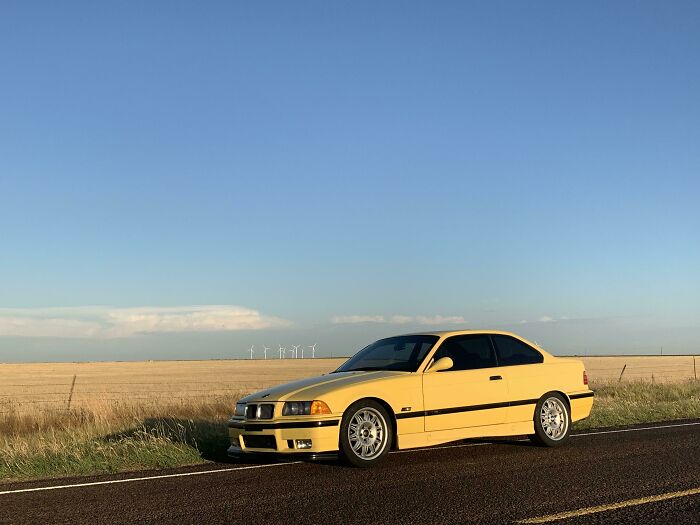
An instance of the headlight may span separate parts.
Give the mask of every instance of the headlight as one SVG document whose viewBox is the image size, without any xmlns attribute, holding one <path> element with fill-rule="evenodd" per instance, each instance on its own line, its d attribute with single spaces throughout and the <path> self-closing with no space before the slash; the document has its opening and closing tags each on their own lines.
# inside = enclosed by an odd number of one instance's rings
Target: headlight
<svg viewBox="0 0 700 525">
<path fill-rule="evenodd" d="M 239 417 L 237 416 L 243 417 L 245 414 L 245 410 L 246 404 L 244 403 L 237 403 L 235 409 L 235 411 L 234 416 Z"/>
<path fill-rule="evenodd" d="M 283 408 L 282 415 L 286 416 L 307 415 L 311 415 L 332 414 L 328 406 L 325 402 L 317 400 L 313 401 L 293 402 L 285 402 Z"/>
</svg>

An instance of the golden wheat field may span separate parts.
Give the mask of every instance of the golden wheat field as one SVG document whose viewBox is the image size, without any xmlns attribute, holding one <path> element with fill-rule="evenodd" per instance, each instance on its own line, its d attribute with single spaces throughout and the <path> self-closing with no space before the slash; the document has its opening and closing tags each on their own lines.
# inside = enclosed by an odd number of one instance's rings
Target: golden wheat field
<svg viewBox="0 0 700 525">
<path fill-rule="evenodd" d="M 259 389 L 305 377 L 327 373 L 341 364 L 344 359 L 301 359 L 273 360 L 260 360 L 152 361 L 132 362 L 43 363 L 33 364 L 0 364 L 0 411 L 21 408 L 26 411 L 60 408 L 74 408 L 93 407 L 97 402 L 101 405 L 127 403 L 156 404 L 213 400 Z"/>
<path fill-rule="evenodd" d="M 258 360 L 159 361 L 14 364 L 0 364 L 0 411 L 21 408 L 27 411 L 60 408 L 78 408 L 104 404 L 135 403 L 152 404 L 203 401 L 207 399 L 228 398 L 233 394 L 252 391 L 292 380 L 330 372 L 342 363 L 344 359 L 271 359 Z M 679 382 L 696 377 L 695 358 L 691 356 L 607 356 L 603 357 L 583 357 L 591 383 L 618 381 L 622 372 L 622 381 Z"/>
<path fill-rule="evenodd" d="M 659 383 L 670 383 L 681 382 L 697 378 L 697 374 L 700 373 L 700 357 L 687 355 L 685 356 L 594 356 L 581 358 L 585 364 L 589 377 L 593 382 L 602 383 L 621 380 L 622 382 L 629 381 L 639 381 Z"/>
</svg>

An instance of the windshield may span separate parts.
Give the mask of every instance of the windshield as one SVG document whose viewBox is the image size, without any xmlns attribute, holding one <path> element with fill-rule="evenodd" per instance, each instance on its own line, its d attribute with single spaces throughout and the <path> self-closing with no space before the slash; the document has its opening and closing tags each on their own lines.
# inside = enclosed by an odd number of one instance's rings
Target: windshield
<svg viewBox="0 0 700 525">
<path fill-rule="evenodd" d="M 415 372 L 427 354 L 438 340 L 439 336 L 429 335 L 407 335 L 382 339 L 371 344 L 360 351 L 335 371 L 337 372 L 383 370 Z"/>
</svg>

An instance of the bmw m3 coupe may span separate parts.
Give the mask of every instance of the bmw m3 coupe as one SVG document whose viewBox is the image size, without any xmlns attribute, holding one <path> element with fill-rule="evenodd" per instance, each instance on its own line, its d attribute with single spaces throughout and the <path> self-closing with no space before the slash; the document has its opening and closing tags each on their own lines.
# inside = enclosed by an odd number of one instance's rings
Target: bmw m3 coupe
<svg viewBox="0 0 700 525">
<path fill-rule="evenodd" d="M 321 457 L 338 455 L 353 466 L 368 467 L 378 464 L 390 450 L 423 447 L 469 438 L 527 435 L 538 444 L 551 447 L 562 445 L 568 438 L 572 423 L 590 415 L 594 394 L 589 388 L 585 370 L 581 360 L 554 357 L 535 344 L 509 332 L 465 330 L 402 335 L 379 340 L 364 348 L 332 373 L 270 388 L 245 397 L 236 404 L 235 413 L 228 422 L 231 445 L 228 451 L 232 457 L 251 453 L 273 453 L 288 457 Z"/>
</svg>

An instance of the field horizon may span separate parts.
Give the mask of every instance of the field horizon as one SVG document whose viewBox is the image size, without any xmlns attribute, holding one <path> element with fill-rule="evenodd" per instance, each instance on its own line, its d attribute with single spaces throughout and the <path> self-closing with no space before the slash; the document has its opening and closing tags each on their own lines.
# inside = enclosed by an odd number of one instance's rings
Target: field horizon
<svg viewBox="0 0 700 525">
<path fill-rule="evenodd" d="M 35 365 L 68 364 L 113 363 L 171 362 L 234 361 L 258 361 L 262 362 L 273 361 L 295 361 L 348 360 L 353 355 L 340 356 L 319 356 L 312 358 L 268 358 L 270 359 L 256 358 L 252 359 L 245 357 L 184 358 L 142 359 L 104 359 L 68 360 L 49 360 L 5 361 L 0 361 L 0 366 L 5 365 Z M 700 352 L 696 353 L 666 353 L 662 354 L 640 353 L 622 353 L 600 354 L 589 353 L 579 354 L 551 354 L 556 357 L 567 358 L 582 358 L 580 359 L 592 358 L 655 357 L 665 358 L 670 357 L 695 357 L 700 359 Z"/>
</svg>

